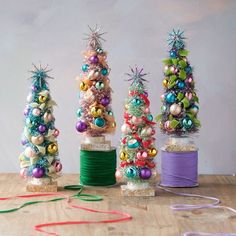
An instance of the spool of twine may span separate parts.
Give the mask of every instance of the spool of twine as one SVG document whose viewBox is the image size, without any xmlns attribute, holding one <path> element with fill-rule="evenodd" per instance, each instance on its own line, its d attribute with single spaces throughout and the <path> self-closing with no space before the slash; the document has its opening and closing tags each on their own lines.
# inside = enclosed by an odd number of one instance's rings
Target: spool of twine
<svg viewBox="0 0 236 236">
<path fill-rule="evenodd" d="M 116 182 L 115 174 L 116 168 L 116 151 L 114 148 L 113 150 L 105 151 L 80 150 L 80 183 L 87 186 L 105 186 L 114 185 Z"/>
<path fill-rule="evenodd" d="M 161 186 L 172 187 L 194 187 L 198 186 L 198 151 L 182 152 L 168 152 L 162 149 L 161 154 Z"/>
</svg>

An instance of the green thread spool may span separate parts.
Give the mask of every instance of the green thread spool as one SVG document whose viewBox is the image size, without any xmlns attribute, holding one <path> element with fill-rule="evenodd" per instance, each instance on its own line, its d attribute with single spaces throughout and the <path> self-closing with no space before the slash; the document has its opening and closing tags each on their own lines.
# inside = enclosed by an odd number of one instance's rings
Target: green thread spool
<svg viewBox="0 0 236 236">
<path fill-rule="evenodd" d="M 104 151 L 96 151 L 84 150 L 80 150 L 80 183 L 86 186 L 105 186 L 114 185 L 116 182 L 115 174 L 116 170 L 116 149 L 112 149 L 114 150 Z"/>
</svg>

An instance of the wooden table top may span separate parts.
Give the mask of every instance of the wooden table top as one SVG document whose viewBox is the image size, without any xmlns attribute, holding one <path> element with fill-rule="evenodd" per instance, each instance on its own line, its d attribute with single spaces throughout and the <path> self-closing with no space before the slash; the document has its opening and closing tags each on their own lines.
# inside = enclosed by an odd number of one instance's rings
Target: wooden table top
<svg viewBox="0 0 236 236">
<path fill-rule="evenodd" d="M 163 236 L 179 236 L 188 231 L 197 231 L 213 233 L 236 233 L 236 215 L 224 209 L 207 209 L 177 212 L 173 212 L 170 208 L 170 204 L 181 203 L 196 204 L 209 202 L 210 201 L 177 196 L 158 189 L 156 197 L 120 197 L 120 186 L 108 188 L 95 188 L 85 189 L 84 193 L 102 195 L 105 199 L 100 202 L 85 202 L 77 200 L 74 202 L 79 205 L 101 210 L 114 210 L 123 211 L 131 214 L 133 218 L 131 221 L 119 223 L 85 225 L 61 226 L 51 227 L 47 230 L 59 232 L 64 236 L 74 236 L 81 235 L 86 236 L 90 235 L 103 236 L 109 235 L 116 236 L 125 235 L 123 236 L 135 235 L 150 236 L 154 235 Z M 44 203 L 25 207 L 16 212 L 5 214 L 0 214 L 0 236 L 30 236 L 44 235 L 41 233 L 35 232 L 33 228 L 35 224 L 50 222 L 70 220 L 98 220 L 110 218 L 111 219 L 115 217 L 96 213 L 89 213 L 85 211 L 69 208 L 63 200 L 58 202 Z M 196 188 L 178 189 L 174 191 L 206 195 L 216 197 L 221 199 L 223 205 L 236 208 L 236 177 L 232 176 L 209 176 L 205 175 L 199 177 L 200 186 Z M 0 197 L 12 196 L 14 195 L 25 194 L 25 183 L 21 180 L 17 174 L 0 174 Z M 60 186 L 78 183 L 78 175 L 72 174 L 66 174 L 58 180 Z M 0 201 L 0 210 L 15 207 L 26 200 L 20 199 L 8 201 Z M 68 191 L 63 191 L 67 194 L 71 194 L 74 192 Z"/>
</svg>

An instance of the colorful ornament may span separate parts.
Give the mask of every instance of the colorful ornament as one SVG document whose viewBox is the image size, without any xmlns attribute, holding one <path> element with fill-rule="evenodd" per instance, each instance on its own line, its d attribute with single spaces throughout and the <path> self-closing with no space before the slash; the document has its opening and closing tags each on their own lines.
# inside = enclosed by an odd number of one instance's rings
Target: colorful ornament
<svg viewBox="0 0 236 236">
<path fill-rule="evenodd" d="M 24 151 L 24 155 L 29 158 L 33 158 L 37 156 L 37 153 L 34 151 L 36 150 L 34 150 L 29 146 L 27 147 L 26 147 Z"/>
<path fill-rule="evenodd" d="M 120 158 L 123 162 L 124 161 L 128 160 L 128 153 L 125 151 L 121 151 L 120 154 Z"/>
<path fill-rule="evenodd" d="M 161 111 L 163 112 L 167 111 L 167 107 L 164 105 L 161 106 Z"/>
<path fill-rule="evenodd" d="M 107 114 L 110 116 L 113 116 L 113 112 L 110 110 L 108 112 L 107 110 Z"/>
<path fill-rule="evenodd" d="M 140 117 L 132 116 L 131 120 L 133 123 L 138 125 L 142 123 L 143 121 L 144 120 Z"/>
<path fill-rule="evenodd" d="M 33 85 L 32 86 L 31 88 L 33 92 L 36 92 L 38 90 L 37 86 Z"/>
<path fill-rule="evenodd" d="M 145 151 L 139 151 L 139 153 L 138 151 L 136 155 L 137 159 L 141 160 L 145 160 L 148 156 L 148 153 Z"/>
<path fill-rule="evenodd" d="M 78 132 L 85 132 L 86 131 L 88 127 L 86 123 L 83 121 L 78 121 L 76 124 L 76 128 Z"/>
<path fill-rule="evenodd" d="M 32 136 L 31 138 L 31 142 L 36 145 L 39 145 L 43 143 L 44 141 L 44 137 L 41 135 L 37 136 Z"/>
<path fill-rule="evenodd" d="M 54 154 L 58 152 L 58 148 L 56 143 L 52 143 L 47 146 L 47 151 L 48 153 L 53 155 Z"/>
<path fill-rule="evenodd" d="M 100 74 L 99 75 L 99 70 L 95 69 L 97 70 L 91 70 L 88 74 L 88 79 L 90 80 L 94 80 L 98 78 Z"/>
<path fill-rule="evenodd" d="M 186 92 L 185 95 L 186 99 L 187 97 L 189 101 L 192 99 L 193 95 L 191 92 Z"/>
<path fill-rule="evenodd" d="M 101 73 L 104 77 L 105 76 L 109 73 L 108 72 L 107 68 L 103 68 L 101 71 Z"/>
<path fill-rule="evenodd" d="M 82 67 L 82 71 L 85 72 L 87 72 L 89 67 L 89 65 L 88 64 L 84 64 Z"/>
<path fill-rule="evenodd" d="M 148 153 L 149 157 L 155 157 L 157 154 L 157 149 L 156 148 L 152 148 L 148 150 Z"/>
<path fill-rule="evenodd" d="M 109 105 L 110 101 L 109 97 L 106 97 L 106 96 L 102 98 L 101 101 L 100 101 L 103 106 L 105 106 Z"/>
<path fill-rule="evenodd" d="M 191 66 L 187 66 L 185 69 L 186 73 L 189 74 L 193 71 L 192 70 Z"/>
<path fill-rule="evenodd" d="M 39 116 L 41 114 L 41 110 L 37 108 L 34 108 L 32 111 L 32 115 L 35 116 Z"/>
<path fill-rule="evenodd" d="M 103 118 L 97 117 L 99 118 L 95 118 L 94 123 L 95 125 L 101 128 L 105 126 L 105 120 Z"/>
<path fill-rule="evenodd" d="M 101 48 L 99 48 L 95 51 L 99 54 L 105 53 L 104 52 L 102 48 Z"/>
<path fill-rule="evenodd" d="M 45 103 L 47 99 L 47 96 L 42 95 L 41 94 L 38 98 L 39 103 Z"/>
<path fill-rule="evenodd" d="M 120 170 L 118 168 L 115 173 L 115 176 L 118 183 L 123 177 L 123 176 Z"/>
<path fill-rule="evenodd" d="M 179 89 L 184 89 L 185 87 L 185 83 L 183 81 L 179 81 L 177 85 Z"/>
<path fill-rule="evenodd" d="M 47 112 L 44 114 L 44 119 L 45 123 L 51 122 L 54 118 L 52 114 Z"/>
<path fill-rule="evenodd" d="M 139 106 L 143 103 L 142 102 L 140 99 L 136 98 L 135 98 L 130 102 L 135 106 Z"/>
<path fill-rule="evenodd" d="M 141 131 L 141 136 L 150 136 L 152 132 L 152 128 L 150 127 L 144 127 Z"/>
<path fill-rule="evenodd" d="M 172 123 L 170 121 L 166 121 L 164 124 L 164 127 L 166 131 L 170 132 L 174 129 L 172 129 L 170 124 Z"/>
<path fill-rule="evenodd" d="M 144 167 L 140 169 L 140 173 L 139 174 L 140 178 L 146 180 L 150 178 L 152 174 L 152 172 L 149 168 L 145 167 Z"/>
<path fill-rule="evenodd" d="M 198 113 L 199 109 L 200 108 L 196 105 L 192 105 L 190 109 L 190 112 L 194 115 L 196 115 Z"/>
<path fill-rule="evenodd" d="M 131 129 L 130 126 L 124 123 L 121 128 L 122 133 L 127 134 L 131 133 Z"/>
<path fill-rule="evenodd" d="M 188 130 L 189 129 L 193 126 L 193 122 L 192 121 L 189 117 L 185 117 L 182 121 L 182 124 L 184 128 Z"/>
<path fill-rule="evenodd" d="M 96 64 L 99 62 L 99 59 L 97 55 L 94 55 L 90 57 L 89 60 L 91 63 Z"/>
<path fill-rule="evenodd" d="M 96 88 L 100 90 L 104 88 L 105 86 L 103 82 L 102 81 L 98 81 L 95 85 Z"/>
<path fill-rule="evenodd" d="M 22 168 L 20 171 L 20 177 L 22 178 L 26 178 L 27 176 L 27 168 Z"/>
<path fill-rule="evenodd" d="M 91 108 L 91 113 L 93 117 L 98 117 L 102 115 L 102 109 L 98 107 L 95 106 Z"/>
<path fill-rule="evenodd" d="M 77 111 L 77 116 L 79 119 L 82 115 L 82 111 L 83 113 L 82 108 L 79 108 Z"/>
<path fill-rule="evenodd" d="M 27 106 L 24 110 L 24 115 L 27 116 L 28 116 L 30 110 Z"/>
<path fill-rule="evenodd" d="M 55 136 L 53 137 L 58 137 L 60 132 L 59 131 L 58 129 L 55 129 L 53 135 Z"/>
<path fill-rule="evenodd" d="M 166 88 L 168 87 L 168 80 L 166 79 L 165 78 L 162 82 L 163 87 Z"/>
<path fill-rule="evenodd" d="M 150 114 L 148 114 L 147 117 L 148 121 L 153 121 L 153 116 Z"/>
<path fill-rule="evenodd" d="M 170 108 L 170 113 L 175 116 L 179 115 L 181 113 L 182 109 L 180 105 L 175 103 L 171 105 Z"/>
<path fill-rule="evenodd" d="M 40 126 L 39 124 L 38 130 L 41 134 L 45 132 L 46 132 L 47 127 L 45 125 L 41 124 Z"/>
<path fill-rule="evenodd" d="M 124 173 L 127 178 L 132 179 L 138 176 L 138 169 L 134 166 L 129 166 L 125 169 L 125 173 Z"/>
<path fill-rule="evenodd" d="M 55 163 L 53 165 L 56 171 L 56 172 L 60 172 L 62 170 L 62 166 L 61 162 L 57 160 L 56 162 L 55 160 Z"/>
<path fill-rule="evenodd" d="M 83 91 L 87 91 L 88 89 L 88 85 L 83 82 L 81 82 L 80 85 L 80 90 Z"/>
<path fill-rule="evenodd" d="M 172 50 L 170 52 L 170 57 L 173 58 L 177 58 L 177 52 Z"/>
<path fill-rule="evenodd" d="M 116 126 L 116 122 L 112 122 L 111 125 L 112 128 L 115 128 Z"/>
<path fill-rule="evenodd" d="M 166 96 L 166 102 L 170 104 L 174 103 L 176 98 L 175 94 L 174 94 L 170 92 L 170 94 L 169 92 Z"/>
<path fill-rule="evenodd" d="M 131 139 L 130 141 L 129 139 L 127 146 L 128 144 L 128 148 L 133 149 L 137 148 L 141 145 L 140 144 L 136 139 Z"/>
<path fill-rule="evenodd" d="M 26 99 L 28 103 L 32 102 L 33 98 L 32 94 L 30 93 L 27 97 L 27 99 Z"/>
<path fill-rule="evenodd" d="M 37 167 L 33 169 L 32 173 L 33 177 L 38 178 L 42 178 L 43 177 L 45 172 L 44 168 L 38 167 Z"/>
</svg>

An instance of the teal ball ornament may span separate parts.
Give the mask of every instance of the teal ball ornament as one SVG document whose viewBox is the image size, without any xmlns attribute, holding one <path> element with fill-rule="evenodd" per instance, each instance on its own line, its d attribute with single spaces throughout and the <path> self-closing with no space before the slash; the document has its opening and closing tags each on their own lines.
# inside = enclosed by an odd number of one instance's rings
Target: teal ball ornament
<svg viewBox="0 0 236 236">
<path fill-rule="evenodd" d="M 95 125 L 101 128 L 105 126 L 105 120 L 103 118 L 99 117 L 97 117 L 96 119 L 95 117 L 94 123 Z"/>
<path fill-rule="evenodd" d="M 137 148 L 141 145 L 140 144 L 136 139 L 131 139 L 130 141 L 129 139 L 127 146 L 128 144 L 128 148 L 133 149 Z"/>
<path fill-rule="evenodd" d="M 200 108 L 196 105 L 192 105 L 190 109 L 190 112 L 194 115 L 196 115 L 198 113 L 199 109 Z"/>
<path fill-rule="evenodd" d="M 179 89 L 184 89 L 185 87 L 185 83 L 183 81 L 179 81 L 177 85 Z"/>
<path fill-rule="evenodd" d="M 132 179 L 137 177 L 139 173 L 138 168 L 137 168 L 134 166 L 129 166 L 125 169 L 124 173 L 126 178 L 131 179 Z"/>
<path fill-rule="evenodd" d="M 185 117 L 184 119 L 183 117 L 182 123 L 183 127 L 188 130 L 193 126 L 193 122 L 189 117 Z"/>
<path fill-rule="evenodd" d="M 177 58 L 177 52 L 172 50 L 171 52 L 170 50 L 170 57 L 173 58 Z"/>
<path fill-rule="evenodd" d="M 104 77 L 105 76 L 108 74 L 108 69 L 107 68 L 103 68 L 102 70 L 101 68 L 101 73 Z"/>
<path fill-rule="evenodd" d="M 167 103 L 171 104 L 175 102 L 176 98 L 176 97 L 174 93 L 169 93 L 165 96 L 167 97 L 165 98 Z"/>
<path fill-rule="evenodd" d="M 134 98 L 131 103 L 135 106 L 140 106 L 142 102 L 139 98 Z"/>
<path fill-rule="evenodd" d="M 153 116 L 150 114 L 148 115 L 147 116 L 148 121 L 153 121 Z"/>
<path fill-rule="evenodd" d="M 113 112 L 110 110 L 106 113 L 110 116 L 113 116 Z"/>
<path fill-rule="evenodd" d="M 192 69 L 191 66 L 187 66 L 185 69 L 186 73 L 188 74 L 192 73 Z"/>
<path fill-rule="evenodd" d="M 84 64 L 82 67 L 82 71 L 85 72 L 87 72 L 89 68 L 89 65 L 88 64 Z"/>
<path fill-rule="evenodd" d="M 77 111 L 77 116 L 79 119 L 82 115 L 83 112 L 82 109 L 83 108 L 79 108 Z"/>
<path fill-rule="evenodd" d="M 98 81 L 95 85 L 95 87 L 99 90 L 103 89 L 105 86 L 103 82 L 102 81 Z"/>
</svg>

